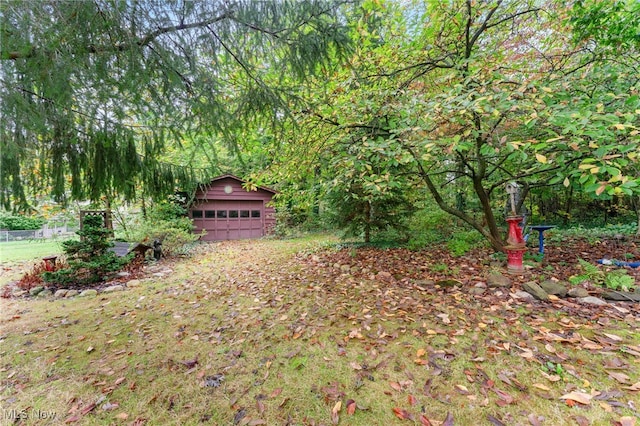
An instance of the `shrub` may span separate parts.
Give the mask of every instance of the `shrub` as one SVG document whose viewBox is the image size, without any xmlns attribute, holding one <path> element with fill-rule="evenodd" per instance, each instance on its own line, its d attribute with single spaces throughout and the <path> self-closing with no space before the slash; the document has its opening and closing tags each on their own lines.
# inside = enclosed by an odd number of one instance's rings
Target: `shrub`
<svg viewBox="0 0 640 426">
<path fill-rule="evenodd" d="M 190 218 L 186 216 L 186 209 L 176 202 L 169 200 L 154 204 L 148 211 L 146 219 L 141 217 L 133 220 L 135 221 L 127 226 L 128 231 L 125 235 L 125 238 L 130 241 L 143 242 L 150 245 L 156 240 L 162 241 L 162 249 L 163 255 L 168 256 L 183 255 L 188 253 L 190 246 L 200 238 L 201 234 L 192 234 L 193 224 Z"/>
<path fill-rule="evenodd" d="M 76 233 L 82 238 L 78 240 L 67 240 L 62 243 L 64 252 L 67 256 L 68 267 L 52 272 L 46 272 L 41 275 L 46 282 L 68 286 L 85 287 L 107 280 L 114 273 L 118 271 L 131 260 L 133 254 L 121 258 L 108 249 L 114 245 L 110 238 L 111 231 L 104 227 L 102 216 L 86 216 L 84 220 L 83 229 Z"/>
<path fill-rule="evenodd" d="M 569 280 L 572 284 L 579 284 L 586 281 L 609 289 L 616 290 L 628 291 L 635 288 L 635 280 L 632 276 L 628 275 L 626 269 L 613 269 L 615 270 L 605 272 L 597 266 L 590 263 L 578 257 L 578 261 L 583 273 L 579 275 L 570 277 Z"/>
<path fill-rule="evenodd" d="M 0 229 L 17 230 L 35 230 L 40 229 L 45 222 L 45 220 L 41 218 L 33 217 L 28 217 L 17 215 L 13 215 L 6 213 L 0 213 Z"/>
</svg>

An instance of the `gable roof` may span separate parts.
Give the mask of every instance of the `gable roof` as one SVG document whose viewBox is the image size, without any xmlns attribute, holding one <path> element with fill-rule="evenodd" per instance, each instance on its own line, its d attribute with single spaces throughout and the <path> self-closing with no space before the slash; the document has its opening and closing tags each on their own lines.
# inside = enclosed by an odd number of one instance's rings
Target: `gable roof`
<svg viewBox="0 0 640 426">
<path fill-rule="evenodd" d="M 213 184 L 218 181 L 229 178 L 235 180 L 241 184 L 247 183 L 246 181 L 236 176 L 230 174 L 226 174 L 214 178 L 207 184 L 200 184 L 198 189 L 203 189 Z M 255 188 L 269 192 L 273 194 L 277 194 L 277 191 L 268 187 L 262 186 L 258 186 Z"/>
</svg>

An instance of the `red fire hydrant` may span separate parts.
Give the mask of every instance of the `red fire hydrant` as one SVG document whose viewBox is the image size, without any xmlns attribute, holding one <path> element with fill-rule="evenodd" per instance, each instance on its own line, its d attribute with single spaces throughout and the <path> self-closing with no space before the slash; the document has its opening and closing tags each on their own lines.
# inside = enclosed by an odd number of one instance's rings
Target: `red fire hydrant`
<svg viewBox="0 0 640 426">
<path fill-rule="evenodd" d="M 523 220 L 523 216 L 510 216 L 506 218 L 509 227 L 508 231 L 507 244 L 505 250 L 507 254 L 507 268 L 508 272 L 519 273 L 524 271 L 523 264 L 523 255 L 526 250 L 526 243 L 523 238 L 521 224 Z"/>
</svg>

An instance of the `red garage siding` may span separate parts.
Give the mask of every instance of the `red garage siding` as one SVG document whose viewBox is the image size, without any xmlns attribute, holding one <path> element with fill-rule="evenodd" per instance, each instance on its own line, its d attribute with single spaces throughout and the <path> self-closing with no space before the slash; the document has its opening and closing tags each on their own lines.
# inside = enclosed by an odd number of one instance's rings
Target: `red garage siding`
<svg viewBox="0 0 640 426">
<path fill-rule="evenodd" d="M 195 200 L 190 210 L 190 216 L 194 222 L 195 232 L 207 231 L 207 235 L 202 239 L 212 241 L 258 238 L 270 233 L 275 225 L 275 210 L 268 204 L 276 191 L 266 188 L 259 188 L 254 191 L 247 191 L 242 187 L 243 181 L 235 176 L 227 175 L 215 179 L 196 192 Z"/>
</svg>

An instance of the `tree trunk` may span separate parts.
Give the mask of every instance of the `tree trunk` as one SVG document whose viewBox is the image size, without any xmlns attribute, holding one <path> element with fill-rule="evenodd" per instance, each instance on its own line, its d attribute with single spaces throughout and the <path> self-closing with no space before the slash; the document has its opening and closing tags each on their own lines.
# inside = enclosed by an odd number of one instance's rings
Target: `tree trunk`
<svg viewBox="0 0 640 426">
<path fill-rule="evenodd" d="M 422 178 L 437 204 L 444 211 L 460 219 L 471 226 L 483 235 L 490 243 L 493 249 L 499 252 L 504 252 L 504 245 L 491 208 L 488 195 L 482 186 L 480 181 L 477 185 L 474 181 L 474 187 L 479 184 L 480 192 L 478 195 L 481 199 L 483 210 L 483 214 L 486 224 L 485 226 L 477 221 L 472 217 L 463 212 L 448 205 L 443 198 L 432 180 L 430 175 L 424 168 L 419 158 L 411 148 L 407 147 L 408 150 L 412 155 L 416 161 L 420 177 Z"/>
<path fill-rule="evenodd" d="M 365 204 L 365 213 L 364 238 L 365 243 L 370 243 L 371 235 L 371 204 L 368 200 Z"/>
</svg>

